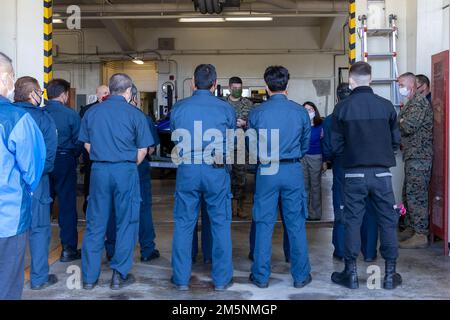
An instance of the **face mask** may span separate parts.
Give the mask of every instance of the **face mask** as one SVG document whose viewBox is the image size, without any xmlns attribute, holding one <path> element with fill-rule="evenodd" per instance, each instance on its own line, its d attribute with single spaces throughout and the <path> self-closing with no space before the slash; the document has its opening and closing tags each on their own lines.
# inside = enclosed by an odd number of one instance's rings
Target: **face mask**
<svg viewBox="0 0 450 320">
<path fill-rule="evenodd" d="M 315 112 L 309 112 L 309 116 L 311 121 L 313 121 L 316 115 Z"/>
<path fill-rule="evenodd" d="M 241 98 L 242 96 L 243 90 L 241 89 L 234 89 L 231 91 L 231 95 L 235 98 Z"/>
<path fill-rule="evenodd" d="M 409 97 L 410 93 L 410 90 L 405 87 L 401 87 L 399 90 L 400 95 L 404 97 Z"/>
<path fill-rule="evenodd" d="M 42 96 L 40 95 L 35 91 L 35 93 L 34 91 L 35 95 L 39 98 L 37 100 L 33 95 L 32 97 L 35 102 L 37 107 L 40 107 L 42 103 Z"/>
</svg>

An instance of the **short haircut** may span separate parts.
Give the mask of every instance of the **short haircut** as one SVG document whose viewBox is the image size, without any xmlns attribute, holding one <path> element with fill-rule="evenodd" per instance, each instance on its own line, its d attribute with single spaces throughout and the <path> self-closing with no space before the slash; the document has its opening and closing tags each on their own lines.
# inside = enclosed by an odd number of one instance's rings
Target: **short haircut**
<svg viewBox="0 0 450 320">
<path fill-rule="evenodd" d="M 217 80 L 217 74 L 216 69 L 213 65 L 209 64 L 202 64 L 198 66 L 197 66 L 194 72 L 194 76 L 195 84 L 196 88 L 202 90 L 210 90 L 214 85 Z"/>
<path fill-rule="evenodd" d="M 416 81 L 416 77 L 414 73 L 408 72 L 405 73 L 399 76 L 399 79 L 408 79 L 415 82 Z"/>
<path fill-rule="evenodd" d="M 283 66 L 271 66 L 266 69 L 264 76 L 264 79 L 270 91 L 274 92 L 278 92 L 285 91 L 287 88 L 290 77 L 289 71 Z"/>
<path fill-rule="evenodd" d="M 304 106 L 308 105 L 310 106 L 314 109 L 315 113 L 315 116 L 313 120 L 314 126 L 317 126 L 322 124 L 323 123 L 323 119 L 322 119 L 319 111 L 317 107 L 313 102 L 309 101 L 306 102 L 302 105 Z"/>
<path fill-rule="evenodd" d="M 360 62 L 356 62 L 355 64 L 351 66 L 349 73 L 351 77 L 367 77 L 372 75 L 372 69 L 371 65 L 365 62 L 361 61 Z"/>
<path fill-rule="evenodd" d="M 231 77 L 229 80 L 229 86 L 231 86 L 233 84 L 241 84 L 242 86 L 243 82 L 242 79 L 239 77 Z"/>
<path fill-rule="evenodd" d="M 36 90 L 39 90 L 40 88 L 39 82 L 34 78 L 32 77 L 26 76 L 18 79 L 15 84 L 14 99 L 15 102 L 25 102 L 29 100 L 29 97 L 32 92 Z"/>
<path fill-rule="evenodd" d="M 12 69 L 12 59 L 8 56 L 2 52 L 0 52 L 0 70 L 4 70 L 5 71 L 10 68 Z"/>
<path fill-rule="evenodd" d="M 47 92 L 47 96 L 49 100 L 55 99 L 61 96 L 61 95 L 70 91 L 70 83 L 67 81 L 63 79 L 52 79 L 48 84 L 47 89 L 46 87 Z"/>
<path fill-rule="evenodd" d="M 125 93 L 127 89 L 131 88 L 133 84 L 132 78 L 127 75 L 128 74 L 121 73 L 117 73 L 110 77 L 109 84 L 110 94 L 113 95 L 121 95 Z"/>
<path fill-rule="evenodd" d="M 428 88 L 430 88 L 431 83 L 429 78 L 426 76 L 422 74 L 418 74 L 420 75 L 416 75 L 416 78 L 418 82 L 422 85 L 424 84 L 427 85 Z"/>
</svg>

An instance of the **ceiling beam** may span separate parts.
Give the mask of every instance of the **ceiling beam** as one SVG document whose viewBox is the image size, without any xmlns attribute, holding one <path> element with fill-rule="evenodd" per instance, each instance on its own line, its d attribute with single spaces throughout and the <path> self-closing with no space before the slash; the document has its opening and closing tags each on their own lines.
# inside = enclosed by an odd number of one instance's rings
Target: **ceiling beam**
<svg viewBox="0 0 450 320">
<path fill-rule="evenodd" d="M 321 49 L 332 49 L 336 43 L 337 39 L 340 36 L 347 19 L 347 16 L 337 16 L 335 17 L 330 17 L 324 18 L 320 28 L 321 29 L 320 34 L 321 35 L 320 44 Z"/>
<path fill-rule="evenodd" d="M 113 37 L 123 51 L 127 52 L 136 50 L 134 32 L 133 28 L 130 23 L 124 20 L 101 20 L 103 24 L 108 31 Z"/>
</svg>

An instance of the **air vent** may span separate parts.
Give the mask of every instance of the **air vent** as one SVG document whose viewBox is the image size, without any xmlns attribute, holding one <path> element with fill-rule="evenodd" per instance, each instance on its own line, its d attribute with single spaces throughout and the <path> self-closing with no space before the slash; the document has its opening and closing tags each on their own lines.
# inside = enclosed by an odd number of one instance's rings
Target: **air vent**
<svg viewBox="0 0 450 320">
<path fill-rule="evenodd" d="M 158 50 L 175 50 L 175 38 L 159 38 L 158 41 Z"/>
</svg>

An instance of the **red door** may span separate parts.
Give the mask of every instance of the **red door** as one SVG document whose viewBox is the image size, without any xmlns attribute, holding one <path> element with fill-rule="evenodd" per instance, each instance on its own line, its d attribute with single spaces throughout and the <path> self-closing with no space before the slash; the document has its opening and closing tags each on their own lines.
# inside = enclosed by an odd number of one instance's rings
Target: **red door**
<svg viewBox="0 0 450 320">
<path fill-rule="evenodd" d="M 448 256 L 448 189 L 449 145 L 449 51 L 445 51 L 432 57 L 432 96 L 434 115 L 434 156 L 432 177 L 430 187 L 430 228 L 432 239 L 436 236 L 440 238 L 444 241 L 444 254 Z"/>
</svg>

